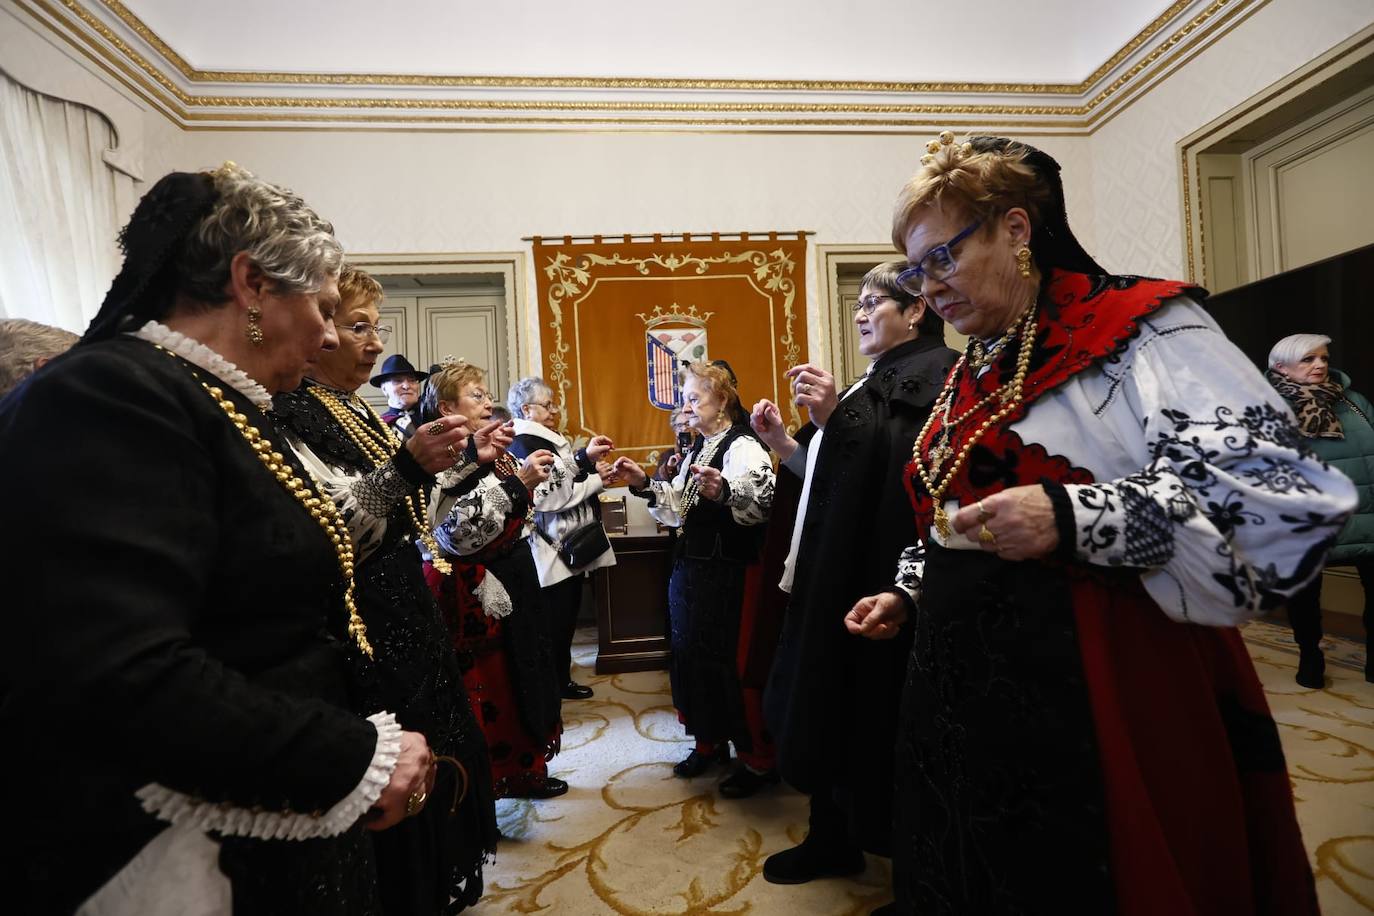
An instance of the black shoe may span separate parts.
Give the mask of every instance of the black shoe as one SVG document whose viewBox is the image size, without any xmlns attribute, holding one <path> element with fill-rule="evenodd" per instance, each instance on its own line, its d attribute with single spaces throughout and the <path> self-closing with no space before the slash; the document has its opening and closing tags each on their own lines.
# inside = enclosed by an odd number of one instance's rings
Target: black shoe
<svg viewBox="0 0 1374 916">
<path fill-rule="evenodd" d="M 1325 685 L 1324 673 L 1325 669 L 1324 657 L 1320 649 L 1308 650 L 1302 648 L 1298 668 L 1295 679 L 1298 684 L 1309 689 L 1322 689 Z"/>
<path fill-rule="evenodd" d="M 587 699 L 593 696 L 593 688 L 570 681 L 561 688 L 561 695 L 562 699 L 571 699 L 576 700 Z"/>
<path fill-rule="evenodd" d="M 765 785 L 776 785 L 779 781 L 779 774 L 774 770 L 758 773 L 741 763 L 732 774 L 720 783 L 719 788 L 720 794 L 725 798 L 740 799 L 750 797 Z"/>
<path fill-rule="evenodd" d="M 520 797 L 532 799 L 547 799 L 556 797 L 566 794 L 570 788 L 566 781 L 553 777 L 546 776 L 541 782 L 537 782 L 528 790 L 515 797 Z"/>
<path fill-rule="evenodd" d="M 712 763 L 728 764 L 730 759 L 728 744 L 723 744 L 718 746 L 712 754 L 703 754 L 694 748 L 687 757 L 673 767 L 674 774 L 681 778 L 694 778 L 703 774 Z"/>
<path fill-rule="evenodd" d="M 866 864 L 862 851 L 853 847 L 846 849 L 822 849 L 819 844 L 809 845 L 805 840 L 801 845 L 773 854 L 766 859 L 763 868 L 763 876 L 767 882 L 777 884 L 799 884 L 823 877 L 837 876 L 841 877 L 859 874 L 865 870 Z"/>
</svg>

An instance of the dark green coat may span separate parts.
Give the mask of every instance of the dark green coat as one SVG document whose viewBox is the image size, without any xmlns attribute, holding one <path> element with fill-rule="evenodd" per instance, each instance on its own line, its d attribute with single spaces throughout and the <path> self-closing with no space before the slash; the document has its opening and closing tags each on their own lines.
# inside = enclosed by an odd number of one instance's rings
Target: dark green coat
<svg viewBox="0 0 1374 916">
<path fill-rule="evenodd" d="M 1313 438 L 1305 440 L 1317 455 L 1349 477 L 1357 486 L 1359 500 L 1357 509 L 1343 529 L 1327 561 L 1330 566 L 1346 565 L 1374 556 L 1374 424 L 1374 406 L 1362 395 L 1351 390 L 1349 376 L 1333 369 L 1330 377 L 1344 388 L 1341 400 L 1337 402 L 1336 413 L 1345 433 L 1344 439 Z"/>
</svg>

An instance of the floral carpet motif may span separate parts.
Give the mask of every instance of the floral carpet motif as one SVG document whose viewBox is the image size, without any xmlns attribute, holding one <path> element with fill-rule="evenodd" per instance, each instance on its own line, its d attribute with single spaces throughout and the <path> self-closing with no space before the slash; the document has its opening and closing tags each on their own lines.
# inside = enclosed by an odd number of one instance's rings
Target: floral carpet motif
<svg viewBox="0 0 1374 916">
<path fill-rule="evenodd" d="M 550 763 L 550 773 L 571 783 L 568 795 L 547 801 L 507 800 L 498 803 L 498 818 L 504 838 L 494 863 L 486 870 L 486 893 L 475 914 L 715 914 L 859 916 L 888 901 L 889 865 L 872 856 L 867 871 L 852 879 L 827 879 L 796 886 L 772 886 L 761 877 L 763 859 L 806 836 L 806 798 L 785 787 L 769 787 L 747 800 L 722 799 L 715 787 L 728 771 L 718 767 L 691 781 L 674 777 L 670 768 L 691 750 L 671 706 L 666 671 L 594 676 L 595 632 L 582 629 L 574 648 L 578 679 L 596 690 L 591 700 L 565 702 L 563 752 Z M 1305 839 L 1325 916 L 1374 913 L 1374 685 L 1362 680 L 1363 648 L 1347 640 L 1327 639 L 1327 689 L 1310 691 L 1293 682 L 1298 652 L 1285 628 L 1259 621 L 1244 628 L 1244 635 L 1280 729 Z"/>
</svg>

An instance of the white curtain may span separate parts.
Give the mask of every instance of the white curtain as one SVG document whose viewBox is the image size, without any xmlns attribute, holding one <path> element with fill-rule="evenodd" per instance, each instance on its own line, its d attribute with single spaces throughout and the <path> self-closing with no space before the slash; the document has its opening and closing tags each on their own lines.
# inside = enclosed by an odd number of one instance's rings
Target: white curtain
<svg viewBox="0 0 1374 916">
<path fill-rule="evenodd" d="M 122 219 L 131 209 L 134 180 L 106 162 L 117 142 L 110 123 L 95 110 L 32 92 L 0 72 L 0 316 L 27 318 L 81 333 L 94 316 L 121 262 L 115 239 Z"/>
</svg>

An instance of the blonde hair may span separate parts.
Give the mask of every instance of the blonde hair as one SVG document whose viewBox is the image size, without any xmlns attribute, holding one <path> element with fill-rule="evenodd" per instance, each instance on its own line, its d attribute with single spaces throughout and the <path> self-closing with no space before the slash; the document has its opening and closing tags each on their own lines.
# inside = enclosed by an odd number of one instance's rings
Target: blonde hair
<svg viewBox="0 0 1374 916">
<path fill-rule="evenodd" d="M 0 320 L 0 398 L 7 394 L 35 369 L 35 363 L 40 359 L 49 359 L 61 354 L 74 345 L 79 339 L 77 335 L 68 331 L 29 320 L 16 318 Z"/>
<path fill-rule="evenodd" d="M 701 380 L 711 393 L 723 397 L 725 404 L 725 411 L 734 423 L 738 423 L 747 417 L 747 413 L 743 408 L 733 375 L 729 369 L 716 363 L 700 360 L 686 363 L 679 371 L 680 382 L 685 385 L 687 378 L 693 376 Z"/>
<path fill-rule="evenodd" d="M 1029 150 L 1012 142 L 1003 150 L 976 151 L 970 143 L 956 145 L 950 132 L 946 131 L 928 145 L 920 169 L 902 188 L 894 208 L 891 240 L 899 251 L 905 251 L 906 237 L 925 209 L 953 210 L 966 218 L 981 220 L 985 231 L 993 218 L 1015 207 L 1025 209 L 1034 227 L 1040 226 L 1047 211 L 1053 206 L 1054 192 L 1027 161 Z"/>
<path fill-rule="evenodd" d="M 450 360 L 443 362 L 427 381 L 422 399 L 422 416 L 428 421 L 439 417 L 438 405 L 440 401 L 457 402 L 465 386 L 469 384 L 481 384 L 485 379 L 485 370 L 470 363 L 463 359 Z"/>
<path fill-rule="evenodd" d="M 338 287 L 342 309 L 365 307 L 377 304 L 383 299 L 384 293 L 380 283 L 367 272 L 346 263 L 339 274 Z"/>
</svg>

